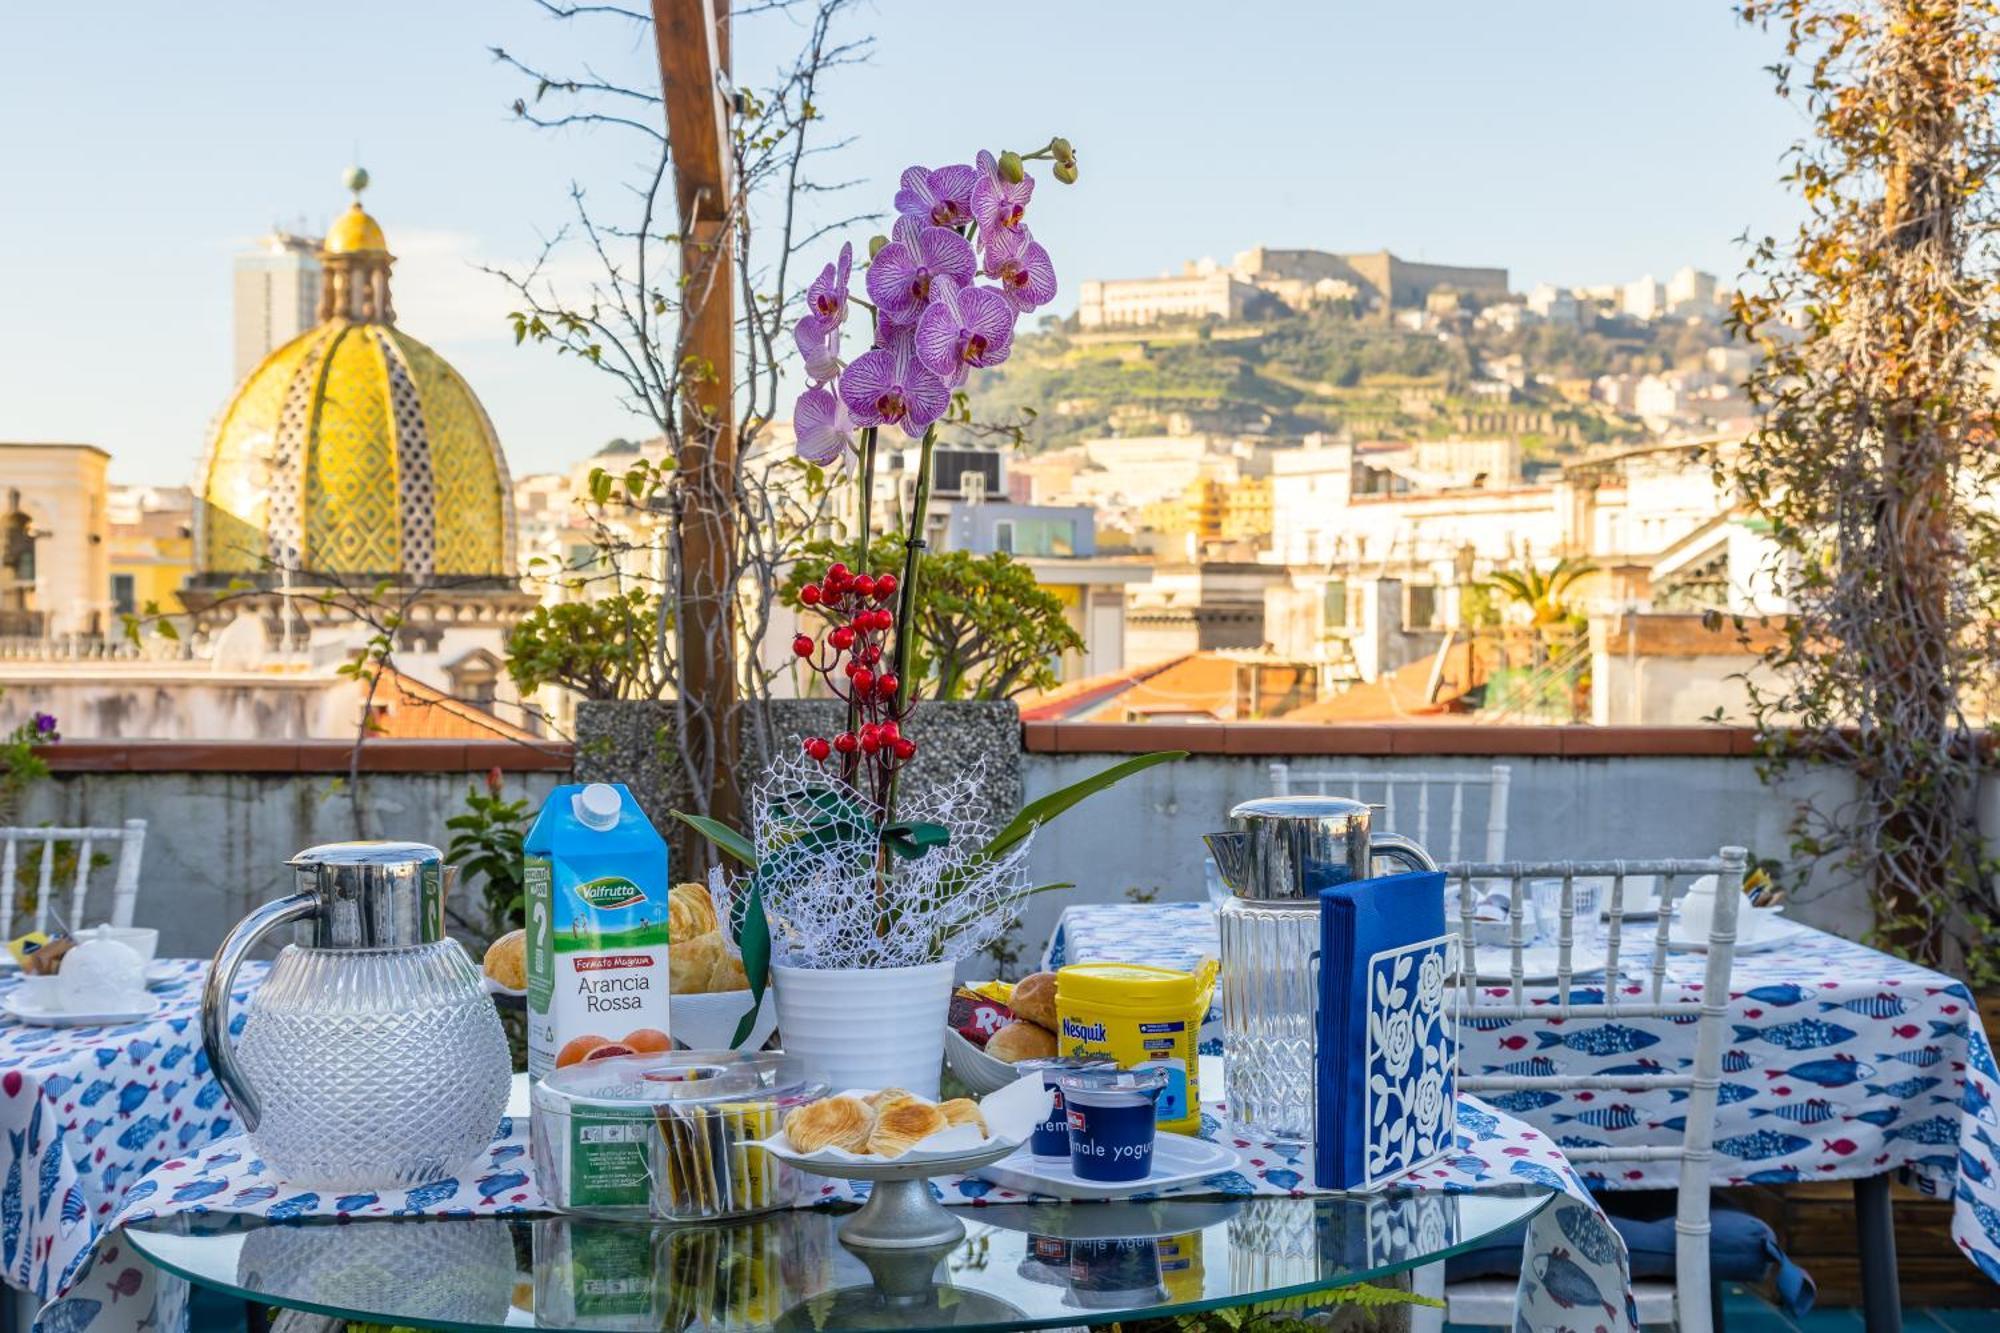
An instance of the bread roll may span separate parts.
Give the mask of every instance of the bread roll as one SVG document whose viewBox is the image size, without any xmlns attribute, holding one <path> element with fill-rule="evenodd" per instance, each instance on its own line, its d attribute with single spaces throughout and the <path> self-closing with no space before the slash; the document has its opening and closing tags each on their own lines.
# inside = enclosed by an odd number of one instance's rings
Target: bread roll
<svg viewBox="0 0 2000 1333">
<path fill-rule="evenodd" d="M 867 1139 L 867 1150 L 870 1154 L 887 1158 L 899 1157 L 925 1138 L 947 1127 L 950 1123 L 939 1107 L 912 1097 L 888 1102 L 877 1110 L 873 1127 Z"/>
<path fill-rule="evenodd" d="M 876 1116 L 873 1110 L 856 1098 L 841 1096 L 821 1100 L 795 1109 L 787 1114 L 784 1124 L 786 1134 L 795 1151 L 809 1153 L 831 1146 L 858 1153 L 867 1151 Z"/>
<path fill-rule="evenodd" d="M 1056 1038 L 1053 1032 L 1030 1022 L 1016 1021 L 1003 1027 L 990 1038 L 985 1048 L 987 1054 L 1008 1063 L 1033 1058 L 1051 1057 L 1057 1054 Z"/>
<path fill-rule="evenodd" d="M 483 962 L 484 973 L 497 984 L 511 990 L 525 990 L 527 983 L 525 964 L 525 931 L 517 929 L 502 935 L 493 941 L 486 951 Z"/>
<path fill-rule="evenodd" d="M 950 1125 L 975 1124 L 984 1137 L 991 1134 L 981 1109 L 976 1102 L 965 1098 L 958 1098 L 939 1103 L 938 1108 Z"/>
<path fill-rule="evenodd" d="M 669 893 L 669 939 L 676 942 L 689 940 L 718 930 L 718 921 L 707 887 L 699 883 L 690 882 L 675 886 Z"/>
<path fill-rule="evenodd" d="M 1017 1018 L 1024 1019 L 1052 1032 L 1058 1029 L 1056 1009 L 1056 975 L 1052 972 L 1036 972 L 1025 977 L 1015 984 L 1009 1004 Z"/>
</svg>

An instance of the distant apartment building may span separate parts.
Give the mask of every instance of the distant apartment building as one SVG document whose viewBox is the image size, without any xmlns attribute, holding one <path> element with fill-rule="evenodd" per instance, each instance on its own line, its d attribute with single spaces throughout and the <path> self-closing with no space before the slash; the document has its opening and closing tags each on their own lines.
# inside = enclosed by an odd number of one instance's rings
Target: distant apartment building
<svg viewBox="0 0 2000 1333">
<path fill-rule="evenodd" d="M 1529 294 L 1526 301 L 1527 309 L 1548 323 L 1575 326 L 1581 322 L 1582 307 L 1574 291 L 1544 283 L 1536 286 Z"/>
<path fill-rule="evenodd" d="M 1665 307 L 1668 313 L 1677 316 L 1704 316 L 1712 313 L 1717 306 L 1718 284 L 1715 275 L 1685 265 L 1669 279 L 1664 290 Z"/>
<path fill-rule="evenodd" d="M 1624 285 L 1621 296 L 1621 312 L 1633 320 L 1652 321 L 1666 312 L 1666 297 L 1664 287 L 1649 274 Z"/>
<path fill-rule="evenodd" d="M 98 636 L 112 631 L 109 526 L 107 495 L 108 452 L 90 444 L 0 443 L 0 636 L 41 637 Z"/>
<path fill-rule="evenodd" d="M 107 495 L 107 543 L 109 547 L 110 612 L 116 617 L 148 614 L 148 607 L 169 615 L 181 610 L 177 593 L 194 571 L 193 533 L 194 499 L 191 488 L 111 485 Z"/>
<path fill-rule="evenodd" d="M 233 281 L 233 383 L 239 382 L 272 351 L 316 326 L 321 277 L 318 240 L 275 230 L 260 240 L 256 248 L 235 257 Z"/>
<path fill-rule="evenodd" d="M 1507 294 L 1506 269 L 1407 262 L 1386 250 L 1361 255 L 1259 247 L 1239 253 L 1227 268 L 1206 260 L 1186 265 L 1181 274 L 1154 278 L 1086 281 L 1080 287 L 1078 322 L 1083 329 L 1146 325 L 1177 319 L 1241 320 L 1260 296 L 1296 310 L 1339 300 L 1385 315 L 1394 310 L 1421 308 L 1433 294 L 1445 289 L 1476 301 L 1491 301 Z"/>
</svg>

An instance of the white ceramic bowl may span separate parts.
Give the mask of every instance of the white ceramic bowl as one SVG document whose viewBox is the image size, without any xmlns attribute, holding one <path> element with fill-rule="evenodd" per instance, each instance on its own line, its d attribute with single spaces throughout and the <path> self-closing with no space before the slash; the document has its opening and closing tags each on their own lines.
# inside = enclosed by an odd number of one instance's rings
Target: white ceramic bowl
<svg viewBox="0 0 2000 1333">
<path fill-rule="evenodd" d="M 987 1095 L 1016 1081 L 1022 1074 L 1011 1064 L 991 1056 L 955 1030 L 947 1029 L 945 1036 L 945 1051 L 947 1063 L 957 1077 L 974 1097 Z"/>
</svg>

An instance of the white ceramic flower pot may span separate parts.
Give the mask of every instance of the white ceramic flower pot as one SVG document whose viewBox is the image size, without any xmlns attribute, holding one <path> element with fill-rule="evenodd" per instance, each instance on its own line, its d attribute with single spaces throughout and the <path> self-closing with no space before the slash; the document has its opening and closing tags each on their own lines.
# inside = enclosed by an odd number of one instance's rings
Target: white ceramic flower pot
<svg viewBox="0 0 2000 1333">
<path fill-rule="evenodd" d="M 771 969 L 781 1046 L 804 1062 L 808 1076 L 825 1081 L 833 1090 L 899 1087 L 933 1100 L 938 1096 L 946 1020 L 956 965 L 950 961 L 909 967 L 873 969 L 801 969 L 774 963 Z"/>
</svg>

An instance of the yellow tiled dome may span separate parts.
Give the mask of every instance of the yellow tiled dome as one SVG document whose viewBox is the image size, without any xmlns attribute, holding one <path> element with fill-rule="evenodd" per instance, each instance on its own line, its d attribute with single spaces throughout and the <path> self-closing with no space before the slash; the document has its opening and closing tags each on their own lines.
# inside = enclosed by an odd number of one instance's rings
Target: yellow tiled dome
<svg viewBox="0 0 2000 1333">
<path fill-rule="evenodd" d="M 386 282 L 391 258 L 379 228 L 356 204 L 328 234 L 320 325 L 274 351 L 246 377 L 215 423 L 198 487 L 197 568 L 212 583 L 245 576 L 258 583 L 393 580 L 402 585 L 515 579 L 512 495 L 503 451 L 485 411 L 463 378 L 433 350 L 394 326 Z"/>
</svg>

